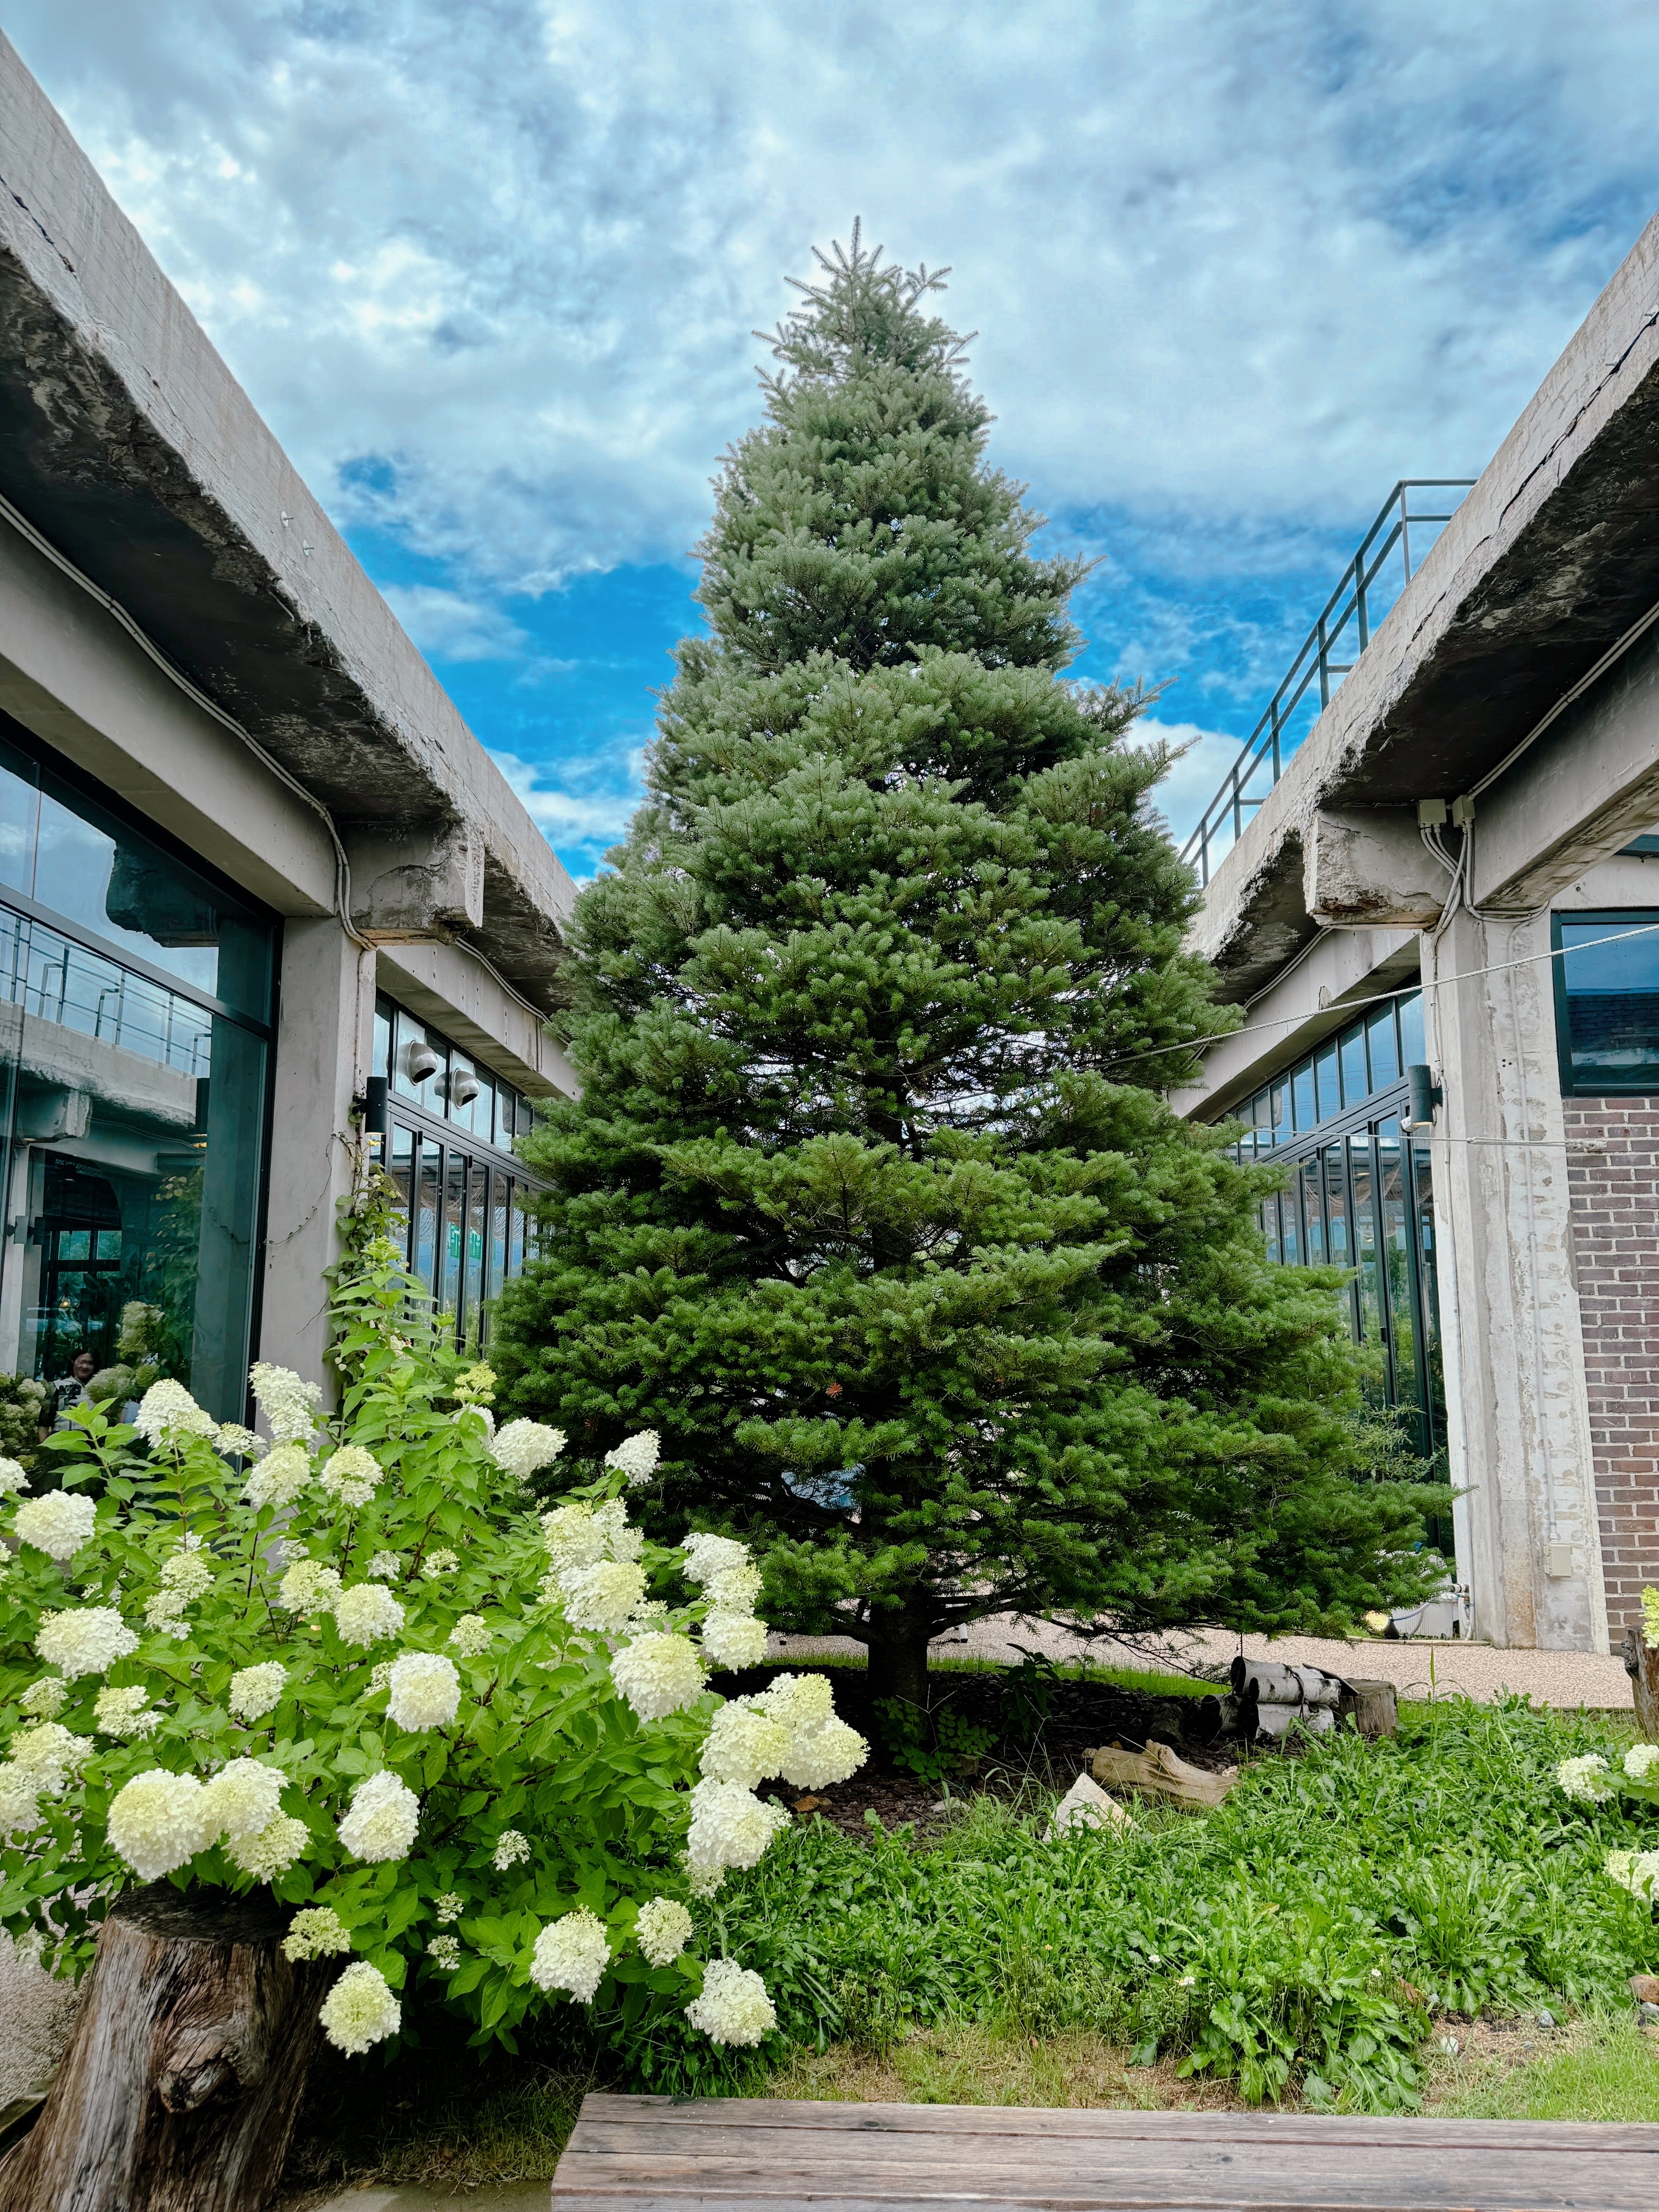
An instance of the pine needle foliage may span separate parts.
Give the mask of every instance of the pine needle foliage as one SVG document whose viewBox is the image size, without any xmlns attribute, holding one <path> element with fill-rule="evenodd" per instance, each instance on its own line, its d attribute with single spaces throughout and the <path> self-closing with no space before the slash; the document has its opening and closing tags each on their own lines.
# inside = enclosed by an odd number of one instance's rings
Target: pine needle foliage
<svg viewBox="0 0 1659 2212">
<path fill-rule="evenodd" d="M 1354 1373 L 1327 1275 L 1269 1267 L 1252 1218 L 1261 1185 L 1170 1112 L 1159 1092 L 1194 1069 L 1188 1041 L 1225 1025 L 1204 964 L 1182 949 L 1194 885 L 1147 803 L 1168 755 L 1127 739 L 1142 695 L 1062 679 L 1079 643 L 1066 609 L 1081 565 L 1031 552 L 1041 519 L 984 457 L 990 416 L 963 374 L 961 339 L 931 309 L 941 275 L 887 265 L 854 234 L 773 336 L 763 422 L 726 455 L 700 556 L 709 635 L 683 641 L 630 833 L 577 907 L 568 1047 L 584 1091 L 542 1123 L 527 1152 L 552 1187 L 538 1260 L 503 1298 L 496 1346 L 511 1395 L 596 1451 L 647 1422 L 664 1436 L 661 1521 L 741 1529 L 763 1553 L 774 1618 L 860 1636 L 890 1693 L 925 1703 L 927 1641 L 950 1625 L 1005 1607 L 1289 1629 L 1331 1624 L 1417 1588 L 1422 1571 L 1395 1556 L 1417 1524 L 1414 1492 L 1352 1482 Z"/>
</svg>

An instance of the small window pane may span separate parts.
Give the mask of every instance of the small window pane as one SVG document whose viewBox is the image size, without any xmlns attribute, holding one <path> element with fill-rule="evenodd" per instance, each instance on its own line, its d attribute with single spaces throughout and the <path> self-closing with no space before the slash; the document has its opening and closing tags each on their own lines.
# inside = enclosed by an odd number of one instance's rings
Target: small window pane
<svg viewBox="0 0 1659 2212">
<path fill-rule="evenodd" d="M 1350 1106 L 1358 1103 L 1369 1095 L 1371 1087 L 1367 1071 L 1364 1027 L 1357 1026 L 1342 1036 L 1340 1047 L 1344 1103 Z"/>
<path fill-rule="evenodd" d="M 441 1299 L 441 1287 L 438 1276 L 442 1153 L 440 1147 L 426 1139 L 419 1146 L 414 1271 L 434 1299 Z"/>
<path fill-rule="evenodd" d="M 389 1078 L 391 1057 L 392 1011 L 386 1004 L 377 1004 L 374 1018 L 374 1029 L 370 1073 L 381 1078 Z"/>
<path fill-rule="evenodd" d="M 392 1130 L 388 1173 L 398 1188 L 404 1218 L 399 1236 L 404 1259 L 409 1259 L 410 1225 L 415 1206 L 414 1167 L 416 1153 L 416 1139 L 410 1130 L 394 1124 Z"/>
<path fill-rule="evenodd" d="M 1315 1068 L 1316 1088 L 1316 1119 L 1322 1121 L 1340 1112 L 1341 1102 L 1338 1073 L 1336 1046 L 1333 1044 L 1323 1048 L 1316 1055 Z"/>
<path fill-rule="evenodd" d="M 1280 1195 L 1279 1205 L 1281 1224 L 1281 1260 L 1287 1265 L 1299 1265 L 1302 1259 L 1300 1232 L 1300 1179 L 1298 1176 Z"/>
<path fill-rule="evenodd" d="M 1304 1163 L 1301 1171 L 1304 1220 L 1307 1264 L 1316 1266 L 1325 1264 L 1327 1254 L 1322 1196 L 1322 1182 L 1317 1160 Z"/>
<path fill-rule="evenodd" d="M 1310 1060 L 1297 1068 L 1291 1078 L 1291 1087 L 1292 1097 L 1294 1125 L 1298 1131 L 1311 1128 L 1318 1119 L 1316 1098 L 1313 1062 Z"/>
<path fill-rule="evenodd" d="M 1402 1066 L 1426 1064 L 1427 1055 L 1425 1036 L 1422 999 L 1420 993 L 1413 993 L 1411 996 L 1398 1002 Z"/>
<path fill-rule="evenodd" d="M 1381 1089 L 1398 1079 L 1400 1073 L 1395 1036 L 1394 1011 L 1391 1006 L 1385 1006 L 1373 1013 L 1367 1023 L 1367 1036 L 1372 1089 Z"/>
</svg>

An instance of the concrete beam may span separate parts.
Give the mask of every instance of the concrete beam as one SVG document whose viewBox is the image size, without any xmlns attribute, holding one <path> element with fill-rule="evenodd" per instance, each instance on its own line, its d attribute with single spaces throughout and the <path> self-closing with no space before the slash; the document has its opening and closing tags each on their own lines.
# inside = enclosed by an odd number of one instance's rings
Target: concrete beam
<svg viewBox="0 0 1659 2212">
<path fill-rule="evenodd" d="M 463 943 L 432 941 L 380 949 L 376 963 L 380 988 L 483 1064 L 532 1097 L 576 1096 L 579 1082 L 564 1054 L 539 1017 L 508 994 Z"/>
<path fill-rule="evenodd" d="M 374 944 L 392 944 L 447 939 L 463 929 L 480 929 L 483 919 L 484 848 L 483 838 L 468 825 L 441 823 L 354 825 L 344 836 L 351 877 L 351 908 L 355 926 Z"/>
<path fill-rule="evenodd" d="M 1307 911 L 1314 921 L 1327 928 L 1428 928 L 1440 918 L 1450 878 L 1425 848 L 1414 817 L 1394 810 L 1320 810 L 1315 813 L 1304 844 L 1304 897 Z"/>
<path fill-rule="evenodd" d="M 480 835 L 486 852 L 480 942 L 491 962 L 538 1004 L 557 1003 L 558 918 L 568 912 L 574 887 L 526 811 L 476 739 L 12 48 L 0 40 L 0 492 L 67 558 L 121 604 L 178 667 L 244 726 L 340 820 L 447 819 Z"/>
</svg>

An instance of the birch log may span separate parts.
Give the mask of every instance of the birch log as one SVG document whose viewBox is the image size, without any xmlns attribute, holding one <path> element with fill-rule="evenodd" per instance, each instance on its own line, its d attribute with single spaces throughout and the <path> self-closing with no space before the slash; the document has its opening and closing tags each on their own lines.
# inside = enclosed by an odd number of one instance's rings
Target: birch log
<svg viewBox="0 0 1659 2212">
<path fill-rule="evenodd" d="M 276 2186 L 313 2053 L 319 2002 L 332 1977 L 329 1965 L 289 1963 L 278 1948 L 289 1915 L 260 1893 L 246 1898 L 158 1883 L 121 1896 L 105 1921 L 72 2036 L 39 2122 L 0 2165 L 0 2212 L 258 2212 Z"/>
</svg>

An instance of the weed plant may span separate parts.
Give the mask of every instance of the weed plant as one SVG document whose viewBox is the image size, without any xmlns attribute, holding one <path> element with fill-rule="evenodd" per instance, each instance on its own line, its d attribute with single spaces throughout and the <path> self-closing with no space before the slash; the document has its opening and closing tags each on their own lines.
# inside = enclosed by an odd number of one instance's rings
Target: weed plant
<svg viewBox="0 0 1659 2212">
<path fill-rule="evenodd" d="M 1628 1733 L 1615 1721 L 1455 1701 L 1404 1719 L 1397 1741 L 1367 1743 L 1348 1734 L 1307 1741 L 1298 1755 L 1256 1760 L 1218 1810 L 1200 1816 L 1150 1805 L 1123 1836 L 1086 1829 L 1044 1840 L 1048 1803 L 975 1800 L 942 1841 L 921 1851 L 906 1830 L 850 1840 L 819 1820 L 801 1822 L 754 1871 L 729 1883 L 717 1904 L 726 1939 L 763 1972 L 786 2036 L 807 2049 L 847 2041 L 878 2052 L 915 2029 L 976 2022 L 1042 2035 L 1085 2029 L 1130 2048 L 1139 2064 L 1175 2059 L 1181 2072 L 1231 2081 L 1252 2102 L 1296 2091 L 1313 2106 L 1410 2111 L 1423 2099 L 1422 2049 L 1435 2014 L 1589 2007 L 1626 2002 L 1625 1978 L 1659 1963 L 1654 1911 L 1604 1876 L 1608 1848 L 1652 1846 L 1659 1824 L 1644 1808 L 1575 1806 L 1556 1787 L 1555 1762 L 1583 1750 L 1622 1751 Z M 652 2087 L 714 2087 L 706 2068 L 662 2038 L 627 2055 Z"/>
</svg>

